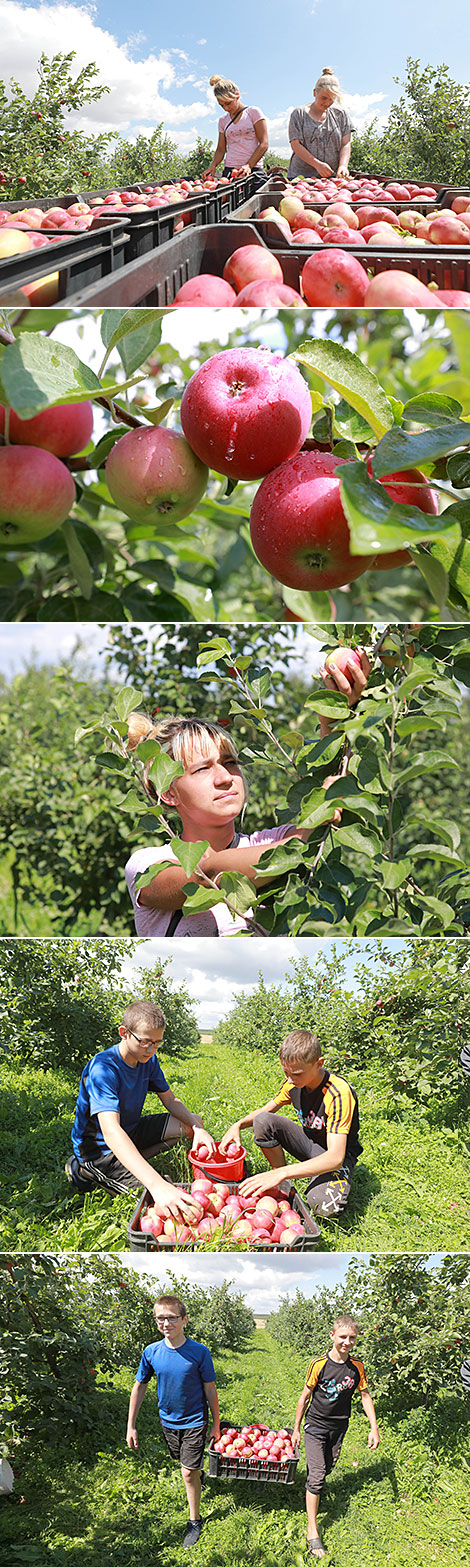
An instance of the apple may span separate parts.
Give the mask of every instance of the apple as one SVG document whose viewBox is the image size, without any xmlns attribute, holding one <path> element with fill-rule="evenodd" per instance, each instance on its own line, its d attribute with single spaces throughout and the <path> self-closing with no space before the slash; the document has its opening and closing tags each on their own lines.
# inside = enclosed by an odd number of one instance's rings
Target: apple
<svg viewBox="0 0 470 1567">
<path fill-rule="evenodd" d="M 218 277 L 211 274 L 202 273 L 197 277 L 190 279 L 179 288 L 173 300 L 174 305 L 181 306 L 233 306 L 236 301 L 236 293 L 229 283 Z"/>
<path fill-rule="evenodd" d="M 75 485 L 71 473 L 56 456 L 42 448 L 13 446 L 0 447 L 0 542 L 10 548 L 32 546 L 39 540 L 51 533 L 67 519 L 76 496 Z"/>
<path fill-rule="evenodd" d="M 283 273 L 279 262 L 273 254 L 260 244 L 240 247 L 233 253 L 224 266 L 223 275 L 224 280 L 233 286 L 237 293 L 247 284 L 262 278 L 283 282 Z"/>
<path fill-rule="evenodd" d="M 410 273 L 397 269 L 377 273 L 368 284 L 363 302 L 366 307 L 384 306 L 399 307 L 412 307 L 426 304 L 429 309 L 434 293 Z"/>
<path fill-rule="evenodd" d="M 328 250 L 322 246 L 322 251 L 309 257 L 303 268 L 302 275 L 302 289 L 307 303 L 311 305 L 340 305 L 363 306 L 368 287 L 368 276 L 359 260 L 339 250 Z"/>
<path fill-rule="evenodd" d="M 257 1232 L 257 1231 L 261 1230 L 269 1235 L 274 1223 L 273 1216 L 267 1211 L 263 1212 L 259 1208 L 252 1216 L 251 1222 L 253 1230 Z"/>
<path fill-rule="evenodd" d="M 231 1159 L 240 1155 L 241 1148 L 241 1144 L 236 1142 L 233 1139 L 227 1146 L 225 1152 L 225 1158 Z"/>
<path fill-rule="evenodd" d="M 294 1245 L 298 1238 L 299 1234 L 298 1228 L 291 1227 L 283 1230 L 280 1239 L 281 1246 L 290 1247 Z"/>
<path fill-rule="evenodd" d="M 72 405 L 63 404 L 50 407 L 29 419 L 21 419 L 14 410 L 10 410 L 10 441 L 12 445 L 23 445 L 39 447 L 52 453 L 58 457 L 64 458 L 82 451 L 90 439 L 93 428 L 93 405 L 88 401 Z M 5 409 L 0 404 L 0 434 L 4 434 L 5 420 Z"/>
<path fill-rule="evenodd" d="M 354 649 L 341 646 L 332 651 L 325 660 L 325 669 L 329 672 L 332 666 L 340 669 L 344 674 L 349 684 L 352 688 L 354 684 L 354 676 L 349 666 L 352 661 L 359 669 L 362 669 L 360 656 Z"/>
<path fill-rule="evenodd" d="M 466 292 L 462 290 L 441 290 L 437 289 L 434 293 L 433 297 L 448 307 L 463 308 L 470 309 L 470 292 Z"/>
<path fill-rule="evenodd" d="M 372 556 L 351 555 L 349 528 L 341 503 L 340 480 L 337 470 L 345 461 L 330 453 L 310 451 L 283 463 L 264 479 L 255 496 L 250 515 L 250 531 L 254 551 L 263 566 L 279 581 L 290 587 L 314 591 L 342 586 L 360 576 L 370 564 Z"/>
<path fill-rule="evenodd" d="M 457 216 L 448 210 L 443 209 L 439 216 L 433 219 L 429 226 L 429 237 L 432 243 L 437 245 L 460 244 L 468 244 L 470 240 L 470 233 L 466 230 L 466 226 L 460 222 Z"/>
<path fill-rule="evenodd" d="M 191 1192 L 194 1193 L 200 1192 L 210 1194 L 214 1188 L 214 1182 L 207 1177 L 202 1176 L 196 1178 L 191 1184 Z"/>
<path fill-rule="evenodd" d="M 274 1216 L 276 1216 L 278 1209 L 278 1205 L 277 1200 L 267 1194 L 260 1197 L 257 1205 L 264 1208 Z"/>
<path fill-rule="evenodd" d="M 248 1242 L 251 1240 L 253 1232 L 251 1222 L 247 1219 L 241 1219 L 236 1221 L 232 1231 L 233 1238 L 238 1242 Z"/>
<path fill-rule="evenodd" d="M 236 305 L 241 306 L 253 306 L 274 305 L 289 306 L 298 305 L 303 306 L 304 302 L 300 294 L 286 284 L 268 280 L 260 279 L 248 284 L 241 290 L 236 298 Z"/>
<path fill-rule="evenodd" d="M 436 516 L 439 510 L 438 495 L 427 483 L 423 474 L 416 468 L 394 473 L 379 480 L 395 504 L 405 505 L 413 505 L 424 513 Z M 377 571 L 394 569 L 413 560 L 407 548 L 395 551 L 386 552 L 376 556 L 370 565 L 370 569 Z M 370 457 L 367 464 L 369 472 L 372 476 L 372 460 Z M 413 487 L 420 484 L 424 487 L 420 488 Z"/>
<path fill-rule="evenodd" d="M 303 202 L 298 196 L 290 195 L 284 195 L 279 204 L 279 212 L 282 217 L 286 219 L 290 225 L 292 219 L 303 212 Z"/>
<path fill-rule="evenodd" d="M 33 249 L 32 241 L 30 235 L 24 230 L 18 227 L 3 225 L 0 231 L 0 259 L 10 256 L 30 251 Z"/>
<path fill-rule="evenodd" d="M 215 355 L 198 369 L 186 386 L 181 405 L 181 422 L 188 441 L 198 456 L 218 472 L 237 479 L 253 479 L 263 476 L 281 460 L 298 452 L 308 433 L 311 420 L 311 402 L 310 391 L 300 372 L 292 361 L 268 349 L 242 348 L 228 350 Z"/>
<path fill-rule="evenodd" d="M 177 522 L 192 513 L 206 490 L 209 475 L 208 470 L 182 435 L 164 427 L 143 426 L 129 431 L 113 446 L 106 463 L 106 478 L 112 498 L 125 515 L 137 522 L 157 523 L 163 519 Z"/>
</svg>

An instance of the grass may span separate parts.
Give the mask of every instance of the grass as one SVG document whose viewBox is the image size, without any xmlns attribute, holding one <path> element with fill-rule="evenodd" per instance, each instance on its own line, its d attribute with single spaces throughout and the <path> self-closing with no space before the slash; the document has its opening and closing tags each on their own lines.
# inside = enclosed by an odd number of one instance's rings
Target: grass
<svg viewBox="0 0 470 1567">
<path fill-rule="evenodd" d="M 413 1105 L 397 1110 L 387 1088 L 382 1085 L 379 1067 L 372 1061 L 368 1069 L 352 1079 L 360 1092 L 362 1156 L 356 1169 L 347 1212 L 338 1220 L 322 1220 L 319 1250 L 400 1251 L 469 1250 L 468 1148 L 455 1126 L 442 1124 L 437 1131 Z M 136 1201 L 132 1195 L 114 1198 L 97 1191 L 83 1200 L 69 1188 L 63 1171 L 69 1150 L 79 1073 L 8 1064 L 4 1066 L 0 1118 L 0 1138 L 2 1143 L 0 1247 L 4 1250 L 124 1249 L 127 1244 L 127 1226 Z M 243 1106 L 247 1109 L 270 1098 L 280 1082 L 280 1069 L 260 1052 L 235 1051 L 211 1043 L 181 1059 L 161 1055 L 162 1066 L 173 1088 L 193 1110 L 203 1110 L 206 1124 L 218 1137 Z M 189 1175 L 185 1153 L 179 1148 L 166 1153 L 158 1164 L 162 1173 L 181 1181 Z M 247 1132 L 246 1141 L 250 1171 L 265 1169 L 264 1159 Z"/>
<path fill-rule="evenodd" d="M 109 1560 L 116 1567 L 174 1567 L 188 1559 L 181 1545 L 188 1512 L 178 1465 L 172 1463 L 161 1439 L 154 1386 L 150 1387 L 139 1420 L 140 1450 L 135 1456 L 124 1447 L 127 1404 L 135 1367 L 119 1369 L 112 1386 L 103 1384 L 103 1415 L 101 1424 L 78 1457 L 72 1442 L 59 1451 L 38 1445 L 29 1458 L 25 1446 L 13 1463 L 18 1475 L 13 1499 L 3 1504 L 0 1515 L 0 1538 L 8 1548 L 11 1567 L 27 1562 L 32 1567 L 95 1567 Z M 381 1445 L 376 1454 L 367 1450 L 368 1425 L 357 1400 L 337 1470 L 327 1481 L 318 1521 L 328 1554 L 325 1567 L 372 1567 L 385 1563 L 392 1567 L 462 1567 L 469 1564 L 468 1481 L 470 1465 L 463 1454 L 465 1439 L 454 1410 L 451 1420 L 443 1394 L 439 1436 L 432 1441 L 426 1433 L 426 1409 L 412 1423 L 412 1435 L 407 1434 L 406 1423 L 380 1417 Z M 303 1453 L 293 1487 L 209 1481 L 203 1493 L 204 1531 L 192 1557 L 197 1567 L 301 1567 L 308 1562 L 304 1502 L 305 1469 Z M 297 1397 L 304 1381 L 306 1357 L 281 1351 L 266 1330 L 260 1330 L 242 1353 L 216 1357 L 222 1416 L 241 1424 L 255 1416 L 277 1424 L 292 1423 Z"/>
</svg>

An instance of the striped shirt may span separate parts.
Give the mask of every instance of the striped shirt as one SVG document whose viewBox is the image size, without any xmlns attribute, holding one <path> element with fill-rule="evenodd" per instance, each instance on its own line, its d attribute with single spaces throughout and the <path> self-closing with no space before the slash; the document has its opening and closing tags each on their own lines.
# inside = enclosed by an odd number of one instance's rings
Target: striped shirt
<svg viewBox="0 0 470 1567">
<path fill-rule="evenodd" d="M 345 1133 L 347 1137 L 346 1153 L 358 1157 L 363 1150 L 359 1140 L 359 1116 L 357 1094 L 342 1077 L 325 1071 L 322 1082 L 315 1089 L 297 1088 L 287 1078 L 275 1098 L 276 1109 L 291 1104 L 305 1133 L 326 1151 L 328 1134 L 338 1134 Z"/>
<path fill-rule="evenodd" d="M 335 175 L 337 173 L 343 139 L 353 130 L 352 122 L 346 112 L 336 103 L 327 109 L 325 116 L 319 121 L 314 120 L 307 105 L 294 109 L 291 114 L 289 122 L 289 141 L 297 140 L 316 159 L 329 165 Z M 315 179 L 316 172 L 315 168 L 294 151 L 289 162 L 288 179 L 301 175 Z"/>
<path fill-rule="evenodd" d="M 330 1355 L 326 1354 L 310 1363 L 306 1378 L 306 1384 L 312 1391 L 312 1398 L 306 1414 L 305 1429 L 319 1434 L 348 1422 L 351 1410 L 351 1402 L 355 1391 L 364 1392 L 369 1391 L 363 1362 L 349 1355 L 344 1363 L 333 1360 Z"/>
</svg>

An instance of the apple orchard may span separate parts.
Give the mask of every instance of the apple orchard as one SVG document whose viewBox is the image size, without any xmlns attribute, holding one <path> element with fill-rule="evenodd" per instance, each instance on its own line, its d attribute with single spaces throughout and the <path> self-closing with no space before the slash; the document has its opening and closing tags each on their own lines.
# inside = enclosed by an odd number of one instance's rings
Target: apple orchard
<svg viewBox="0 0 470 1567">
<path fill-rule="evenodd" d="M 429 618 L 445 609 L 456 619 L 467 613 L 470 601 L 468 381 L 464 378 L 470 328 L 466 317 L 423 311 L 415 343 L 406 316 L 329 315 L 320 338 L 309 312 L 281 312 L 277 323 L 284 340 L 280 348 L 269 348 L 269 317 L 228 331 L 228 346 L 203 342 L 185 358 L 161 338 L 171 311 L 104 311 L 99 318 L 76 316 L 95 329 L 98 371 L 61 340 L 61 317 L 30 310 L 26 319 L 8 311 L 1 329 L 0 561 L 1 609 L 4 619 L 217 619 L 348 618 L 348 611 L 395 618 L 398 592 L 401 618 Z M 438 368 L 430 379 L 424 350 L 429 343 Z"/>
</svg>

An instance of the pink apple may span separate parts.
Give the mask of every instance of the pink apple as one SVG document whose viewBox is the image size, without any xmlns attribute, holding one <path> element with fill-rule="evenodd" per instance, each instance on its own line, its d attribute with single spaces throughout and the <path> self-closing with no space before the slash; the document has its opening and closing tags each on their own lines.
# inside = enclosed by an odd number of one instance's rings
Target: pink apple
<svg viewBox="0 0 470 1567">
<path fill-rule="evenodd" d="M 251 1240 L 253 1232 L 251 1222 L 247 1219 L 240 1219 L 233 1225 L 232 1236 L 238 1242 L 248 1242 Z"/>
<path fill-rule="evenodd" d="M 378 272 L 368 284 L 363 304 L 367 307 L 383 306 L 400 307 L 410 307 L 425 305 L 429 308 L 434 296 L 432 292 L 411 273 L 397 269 Z"/>
<path fill-rule="evenodd" d="M 262 278 L 283 282 L 283 273 L 279 262 L 273 254 L 260 244 L 240 247 L 234 252 L 224 266 L 223 275 L 224 280 L 233 286 L 237 293 L 249 283 Z"/>
<path fill-rule="evenodd" d="M 251 538 L 255 553 L 268 572 L 288 586 L 314 591 L 341 586 L 361 575 L 367 568 L 373 556 L 351 555 L 349 528 L 341 503 L 340 478 L 336 470 L 342 466 L 343 460 L 332 454 L 309 451 L 281 465 L 264 479 L 255 496 L 250 517 Z"/>
<path fill-rule="evenodd" d="M 241 306 L 259 306 L 270 305 L 291 306 L 298 305 L 303 306 L 304 302 L 299 293 L 285 284 L 267 280 L 257 280 L 245 286 L 236 297 L 236 305 Z"/>
<path fill-rule="evenodd" d="M 340 305 L 363 306 L 368 287 L 368 276 L 360 261 L 338 249 L 327 249 L 323 245 L 321 251 L 309 257 L 303 268 L 302 275 L 302 289 L 307 303 L 311 305 Z"/>
<path fill-rule="evenodd" d="M 225 307 L 234 305 L 237 297 L 234 289 L 221 278 L 211 274 L 201 274 L 197 277 L 191 278 L 178 289 L 173 302 L 176 306 L 220 306 Z"/>
</svg>

